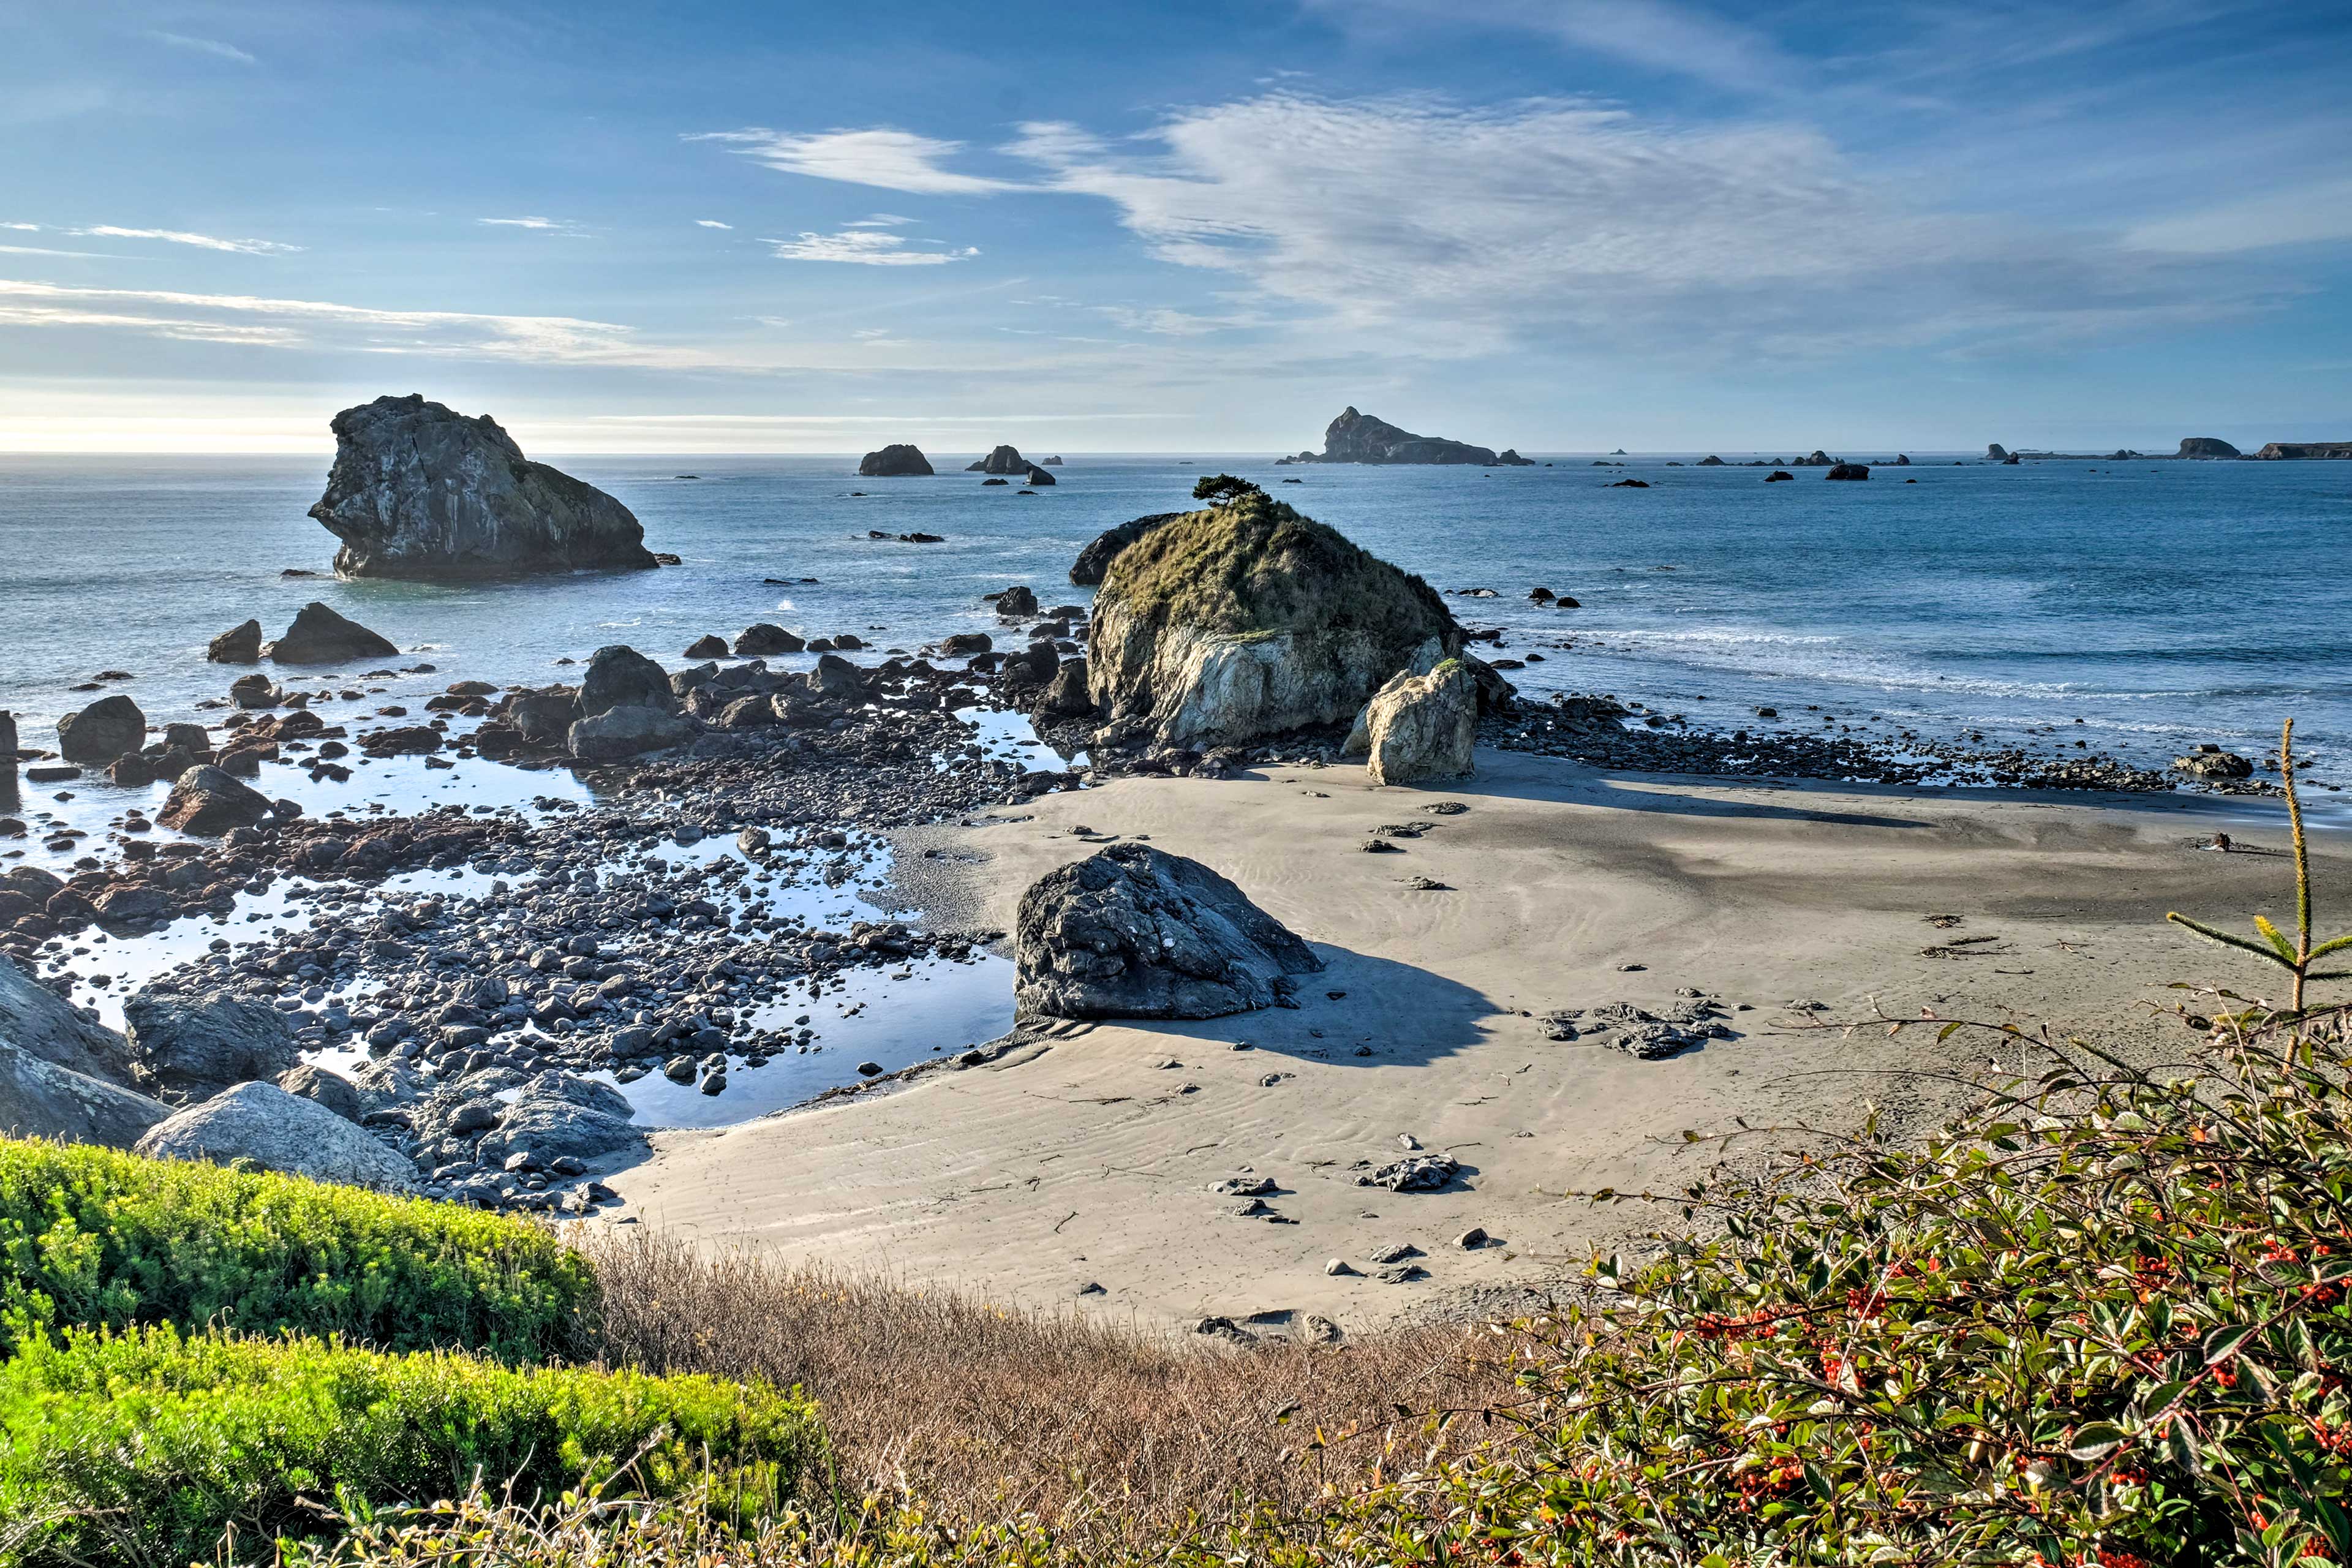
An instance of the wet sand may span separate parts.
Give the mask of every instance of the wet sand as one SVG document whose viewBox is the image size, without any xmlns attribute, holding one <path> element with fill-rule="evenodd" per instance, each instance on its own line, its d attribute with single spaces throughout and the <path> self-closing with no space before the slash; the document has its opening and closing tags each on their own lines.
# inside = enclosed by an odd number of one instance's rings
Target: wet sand
<svg viewBox="0 0 2352 1568">
<path fill-rule="evenodd" d="M 1870 1102 L 1918 1131 L 1969 1091 L 1935 1075 L 1988 1072 L 1986 1038 L 1818 1028 L 1818 1022 L 1939 1014 L 2034 1019 L 2147 1054 L 2188 1046 L 2167 982 L 2263 983 L 2237 960 L 2163 922 L 2168 908 L 2229 923 L 2292 916 L 2289 861 L 2200 848 L 2218 826 L 2259 849 L 2284 847 L 2284 815 L 2271 803 L 1916 791 L 1820 783 L 1777 786 L 1610 773 L 1556 759 L 1481 749 L 1478 777 L 1445 788 L 1370 788 L 1360 767 L 1270 767 L 1229 782 L 1129 778 L 993 812 L 982 825 L 901 834 L 900 887 L 940 921 L 1011 931 L 1020 891 L 1045 869 L 1098 848 L 1072 829 L 1136 837 L 1212 865 L 1316 946 L 1328 968 L 1305 981 L 1299 1006 L 1189 1024 L 1062 1025 L 992 1063 L 714 1132 L 661 1134 L 651 1160 L 609 1179 L 635 1215 L 701 1240 L 1165 1323 L 1215 1314 L 1276 1324 L 1316 1311 L 1358 1331 L 1506 1288 L 1539 1285 L 1665 1215 L 1594 1209 L 1570 1189 L 1679 1190 L 1717 1157 L 1685 1148 L 1679 1133 L 1748 1122 L 1851 1125 Z M 1622 1000 L 1654 1007 L 1686 986 L 1719 999 L 1737 1035 L 1657 1062 L 1543 1036 L 1543 1013 Z M 1403 1137 L 1462 1161 L 1465 1178 L 1440 1193 L 1398 1194 L 1355 1184 L 1360 1163 L 1395 1158 Z M 1271 1216 L 1242 1217 L 1211 1185 L 1237 1173 L 1272 1178 Z M 1426 1278 L 1396 1285 L 1370 1278 L 1377 1248 L 1414 1245 Z M 1374 827 L 1431 824 L 1393 855 L 1361 852 Z M 2352 881 L 2332 848 L 2318 870 L 2323 889 Z M 1465 1252 L 1453 1239 L 1475 1226 L 1496 1241 Z"/>
</svg>

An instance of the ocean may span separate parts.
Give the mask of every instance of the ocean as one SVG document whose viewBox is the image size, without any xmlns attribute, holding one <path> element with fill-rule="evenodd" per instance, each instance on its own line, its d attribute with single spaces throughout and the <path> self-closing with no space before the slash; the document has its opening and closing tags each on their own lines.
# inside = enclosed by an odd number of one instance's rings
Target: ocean
<svg viewBox="0 0 2352 1568">
<path fill-rule="evenodd" d="M 854 631 L 878 649 L 994 624 L 980 595 L 1025 582 L 1046 605 L 1087 598 L 1066 581 L 1069 561 L 1095 532 L 1137 515 L 1183 507 L 1197 476 L 1234 471 L 1445 590 L 1490 587 L 1497 597 L 1454 600 L 1465 622 L 1506 628 L 1502 657 L 1545 656 L 1512 677 L 1531 691 L 1610 691 L 1727 731 L 1758 705 L 1820 710 L 1860 725 L 2046 746 L 2075 740 L 2148 766 L 2201 742 L 2261 754 L 2289 714 L 2317 776 L 2352 782 L 2352 620 L 2343 563 L 2352 523 L 2352 464 L 2057 461 L 2003 467 L 1923 453 L 1862 483 L 1825 483 L 1818 468 L 1768 486 L 1758 468 L 1675 467 L 1705 454 L 1636 457 L 1604 469 L 1585 453 L 1529 468 L 1293 467 L 1259 458 L 1071 457 L 1055 487 L 1029 497 L 959 471 L 968 454 L 934 454 L 938 478 L 860 480 L 851 458 L 549 456 L 626 502 L 678 569 L 456 587 L 332 579 L 333 538 L 304 513 L 324 485 L 325 458 L 0 456 L 0 707 L 16 711 L 26 745 L 53 744 L 55 718 L 92 698 L 68 689 L 112 668 L 155 723 L 184 717 L 240 671 L 205 662 L 205 641 L 250 616 L 274 636 L 306 599 L 323 599 L 436 667 L 392 693 L 422 694 L 457 679 L 544 681 L 601 644 L 625 641 L 674 666 L 691 639 L 769 619 L 812 636 Z M 1537 584 L 1581 601 L 1577 610 L 1542 609 L 1525 596 Z M 869 531 L 945 535 L 929 546 L 870 538 Z"/>
</svg>

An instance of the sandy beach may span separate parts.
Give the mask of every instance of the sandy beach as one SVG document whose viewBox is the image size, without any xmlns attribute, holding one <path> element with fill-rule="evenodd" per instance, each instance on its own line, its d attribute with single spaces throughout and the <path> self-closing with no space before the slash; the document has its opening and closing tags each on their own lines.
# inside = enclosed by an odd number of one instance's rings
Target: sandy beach
<svg viewBox="0 0 2352 1568">
<path fill-rule="evenodd" d="M 903 890 L 934 920 L 1010 931 L 1021 890 L 1044 871 L 1124 835 L 1207 862 L 1313 944 L 1328 967 L 1303 986 L 1299 1005 L 1192 1024 L 1063 1025 L 992 1064 L 712 1132 L 661 1134 L 651 1159 L 610 1179 L 634 1214 L 715 1247 L 739 1247 L 1155 1322 L 1222 1315 L 1275 1329 L 1316 1312 L 1356 1331 L 1553 1279 L 1649 1220 L 1562 1194 L 1582 1189 L 1677 1191 L 1719 1157 L 1679 1137 L 1749 1123 L 1850 1126 L 1870 1102 L 1917 1131 L 1968 1090 L 1934 1075 L 1988 1071 L 1986 1038 L 1820 1027 L 1885 1013 L 2039 1020 L 2141 1053 L 2189 1043 L 2166 983 L 2254 979 L 2162 918 L 2168 908 L 2232 923 L 2291 907 L 2284 817 L 2266 803 L 2031 796 L 1808 784 L 1757 786 L 1626 773 L 1482 747 L 1477 777 L 1447 788 L 1370 787 L 1360 767 L 1268 768 L 1231 782 L 1130 778 L 900 837 Z M 1664 1005 L 1686 986 L 1720 1000 L 1736 1036 L 1658 1062 L 1543 1036 L 1542 1014 L 1615 1001 Z M 1357 1185 L 1364 1163 L 1395 1157 L 1404 1138 L 1462 1161 L 1465 1178 L 1441 1193 L 1399 1194 Z M 1371 1279 L 1374 1252 L 1403 1242 L 1427 1276 L 1402 1285 Z M 1255 1217 L 1211 1186 L 1244 1173 L 1277 1184 Z M 1426 824 L 1393 855 L 1362 852 L 1373 828 Z M 2218 826 L 2256 853 L 2203 848 Z M 2341 885 L 2342 856 L 2320 863 L 2321 886 Z M 1464 1251 L 1454 1238 L 1476 1226 L 1495 1240 Z"/>
</svg>

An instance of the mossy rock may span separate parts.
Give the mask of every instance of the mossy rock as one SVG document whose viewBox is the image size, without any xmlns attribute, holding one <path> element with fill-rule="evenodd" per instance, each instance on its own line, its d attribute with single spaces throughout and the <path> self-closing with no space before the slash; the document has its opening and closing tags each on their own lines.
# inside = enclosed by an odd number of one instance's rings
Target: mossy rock
<svg viewBox="0 0 2352 1568">
<path fill-rule="evenodd" d="M 1097 597 L 1089 668 L 1092 695 L 1116 719 L 1148 717 L 1158 738 L 1171 744 L 1233 744 L 1308 726 L 1348 722 L 1373 692 L 1400 669 L 1460 653 L 1463 635 L 1438 594 L 1421 579 L 1369 553 L 1332 529 L 1259 493 L 1225 505 L 1181 515 L 1129 545 L 1112 562 Z"/>
</svg>

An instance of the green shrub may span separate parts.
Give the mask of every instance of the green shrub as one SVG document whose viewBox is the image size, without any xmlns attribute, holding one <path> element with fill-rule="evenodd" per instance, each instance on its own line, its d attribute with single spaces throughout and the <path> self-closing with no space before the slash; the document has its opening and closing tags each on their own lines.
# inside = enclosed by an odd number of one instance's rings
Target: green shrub
<svg viewBox="0 0 2352 1568">
<path fill-rule="evenodd" d="M 1826 1154 L 1790 1154 L 1770 1173 L 1686 1194 L 1685 1213 L 1720 1218 L 1717 1239 L 1662 1236 L 1666 1259 L 1645 1268 L 1598 1266 L 1613 1300 L 1539 1334 L 1521 1436 L 1388 1492 L 1353 1519 L 1356 1543 L 1398 1558 L 1622 1563 L 1991 1563 L 2120 1567 L 2352 1562 L 2352 1094 L 2340 1021 L 2282 1040 L 2224 1018 L 2225 1041 L 2192 1071 L 2139 1071 L 2105 1059 L 2053 1069 L 1922 1149 L 1902 1149 L 1870 1128 Z"/>
<path fill-rule="evenodd" d="M 320 1340 L 183 1336 L 169 1326 L 115 1334 L 72 1330 L 63 1342 L 36 1336 L 0 1369 L 0 1563 L 11 1568 L 105 1563 L 167 1567 L 223 1555 L 250 1561 L 272 1539 L 331 1531 L 335 1514 L 462 1495 L 479 1479 L 529 1506 L 626 1474 L 607 1494 L 664 1496 L 718 1477 L 721 1495 L 754 1494 L 770 1510 L 793 1490 L 822 1450 L 813 1407 L 763 1386 L 580 1368 L 515 1369 L 450 1352 L 392 1355 Z"/>
<path fill-rule="evenodd" d="M 168 1323 L 193 1330 L 214 1326 L 250 1332 L 334 1333 L 396 1351 L 458 1347 L 520 1361 L 573 1354 L 589 1342 L 595 1288 L 591 1269 L 542 1226 L 447 1205 L 383 1195 L 277 1174 L 236 1172 L 200 1163 L 151 1161 L 105 1149 L 0 1140 L 0 1355 L 42 1329 Z"/>
</svg>

